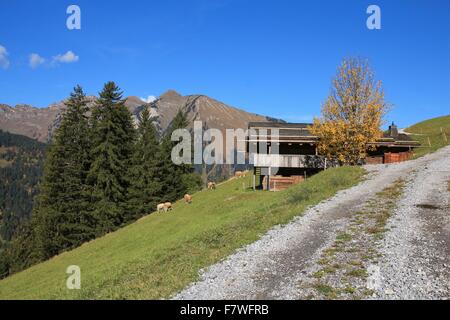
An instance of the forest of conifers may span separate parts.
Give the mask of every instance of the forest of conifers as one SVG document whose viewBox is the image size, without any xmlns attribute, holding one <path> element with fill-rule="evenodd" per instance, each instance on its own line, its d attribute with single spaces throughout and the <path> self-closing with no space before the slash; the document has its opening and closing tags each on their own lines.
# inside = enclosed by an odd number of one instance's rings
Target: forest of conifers
<svg viewBox="0 0 450 320">
<path fill-rule="evenodd" d="M 77 86 L 66 103 L 67 108 L 49 146 L 24 137 L 2 133 L 0 143 L 0 195 L 1 220 L 0 278 L 10 275 L 105 234 L 135 221 L 141 217 L 154 211 L 156 203 L 179 200 L 185 193 L 197 190 L 201 187 L 201 179 L 191 165 L 175 165 L 171 160 L 171 152 L 176 142 L 171 141 L 172 131 L 187 127 L 186 114 L 180 109 L 165 134 L 159 137 L 147 106 L 140 115 L 136 126 L 129 110 L 125 107 L 121 91 L 114 82 L 107 82 L 94 107 L 89 109 L 86 97 L 81 87 Z"/>
</svg>

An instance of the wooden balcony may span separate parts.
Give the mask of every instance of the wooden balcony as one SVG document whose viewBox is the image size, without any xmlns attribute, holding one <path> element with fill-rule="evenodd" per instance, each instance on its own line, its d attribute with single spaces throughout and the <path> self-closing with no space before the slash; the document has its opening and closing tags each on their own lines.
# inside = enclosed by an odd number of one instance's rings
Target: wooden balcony
<svg viewBox="0 0 450 320">
<path fill-rule="evenodd" d="M 262 167 L 285 168 L 326 168 L 326 161 L 325 157 L 321 156 L 311 155 L 283 155 L 261 154 L 253 154 L 253 163 L 255 167 Z"/>
</svg>

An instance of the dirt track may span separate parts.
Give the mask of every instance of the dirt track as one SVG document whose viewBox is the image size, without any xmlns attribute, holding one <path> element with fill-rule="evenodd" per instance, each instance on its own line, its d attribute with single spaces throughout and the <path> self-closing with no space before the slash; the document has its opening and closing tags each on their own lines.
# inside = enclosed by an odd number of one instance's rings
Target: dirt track
<svg viewBox="0 0 450 320">
<path fill-rule="evenodd" d="M 352 188 L 339 192 L 336 196 L 309 209 L 304 216 L 296 218 L 289 225 L 274 228 L 258 241 L 242 249 L 222 262 L 202 271 L 200 281 L 193 284 L 174 297 L 176 299 L 305 299 L 348 298 L 379 299 L 450 298 L 450 218 L 448 182 L 450 178 L 450 146 L 435 153 L 416 160 L 398 164 L 367 166 L 369 173 L 367 180 Z M 391 211 L 386 231 L 378 241 L 363 232 L 364 228 L 355 228 L 355 215 L 375 205 L 379 199 L 379 192 L 401 180 L 405 183 Z M 324 254 L 342 244 L 338 236 L 350 232 L 353 240 L 346 240 L 354 252 L 371 252 L 370 260 L 359 262 L 358 273 L 349 271 L 344 263 L 357 264 L 349 260 L 352 250 L 332 257 L 339 260 L 331 270 L 325 269 L 326 277 L 322 276 Z M 360 218 L 358 224 L 370 223 Z M 372 212 L 368 217 L 375 217 L 376 212 Z M 379 207 L 385 211 L 389 209 Z"/>
</svg>

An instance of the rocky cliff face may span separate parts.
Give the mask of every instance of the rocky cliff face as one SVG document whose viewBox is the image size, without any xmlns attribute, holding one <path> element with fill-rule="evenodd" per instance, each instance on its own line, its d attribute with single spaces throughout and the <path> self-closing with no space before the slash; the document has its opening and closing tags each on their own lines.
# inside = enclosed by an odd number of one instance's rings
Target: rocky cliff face
<svg viewBox="0 0 450 320">
<path fill-rule="evenodd" d="M 11 107 L 7 105 L 0 105 L 0 129 L 16 134 L 22 135 L 41 141 L 47 141 L 49 132 L 58 116 L 62 110 L 60 106 L 51 106 L 47 108 L 41 109 L 26 105 L 18 105 L 14 107 Z"/>
<path fill-rule="evenodd" d="M 158 122 L 162 131 L 166 130 L 179 109 L 184 110 L 187 114 L 188 119 L 191 124 L 196 120 L 202 121 L 207 128 L 215 128 L 220 130 L 241 128 L 246 129 L 250 121 L 269 121 L 268 117 L 263 116 L 246 112 L 246 111 L 229 106 L 223 103 L 204 95 L 197 95 L 183 96 L 172 90 L 170 90 L 165 93 L 157 100 L 151 104 L 158 115 Z"/>
<path fill-rule="evenodd" d="M 249 113 L 243 110 L 232 107 L 209 97 L 202 95 L 195 95 L 183 96 L 173 90 L 169 90 L 149 105 L 158 130 L 162 133 L 170 126 L 171 122 L 179 109 L 186 111 L 188 119 L 192 126 L 194 120 L 202 120 L 205 128 L 216 128 L 225 131 L 225 129 L 247 128 L 248 122 L 255 121 L 265 121 L 274 120 L 267 117 L 255 114 Z M 38 108 L 28 105 L 18 105 L 14 107 L 2 104 L 0 104 L 0 129 L 16 134 L 23 135 L 46 143 L 51 137 L 53 132 L 59 125 L 63 116 L 66 107 L 64 101 L 50 105 L 46 108 Z M 137 97 L 130 96 L 125 100 L 125 104 L 136 119 L 146 103 Z M 97 97 L 92 96 L 88 97 L 90 106 L 94 105 Z"/>
</svg>

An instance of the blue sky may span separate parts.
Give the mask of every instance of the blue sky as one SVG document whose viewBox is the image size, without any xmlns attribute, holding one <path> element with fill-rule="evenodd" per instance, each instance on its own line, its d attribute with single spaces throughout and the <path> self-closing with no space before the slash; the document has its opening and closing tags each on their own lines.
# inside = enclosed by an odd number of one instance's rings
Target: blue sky
<svg viewBox="0 0 450 320">
<path fill-rule="evenodd" d="M 315 115 L 319 115 L 321 104 L 326 98 L 337 67 L 344 57 L 360 56 L 369 58 L 378 79 L 383 81 L 388 101 L 395 106 L 387 120 L 394 120 L 403 127 L 421 120 L 450 113 L 450 0 L 400 0 L 390 1 L 370 0 L 315 1 L 283 0 L 186 0 L 142 1 L 70 0 L 12 1 L 0 0 L 0 44 L 5 50 L 0 50 L 0 102 L 12 105 L 26 103 L 42 107 L 67 97 L 74 85 L 81 84 L 89 94 L 96 94 L 107 80 L 115 80 L 126 94 L 144 97 L 161 94 L 168 89 L 174 89 L 183 94 L 205 94 L 231 105 L 253 112 L 282 118 L 295 122 L 309 121 Z M 379 5 L 382 13 L 382 30 L 368 30 L 366 26 L 366 9 L 371 4 Z M 66 9 L 71 3 L 81 7 L 82 29 L 70 31 L 66 27 Z M 33 69 L 29 60 L 32 53 L 36 54 Z"/>
</svg>

